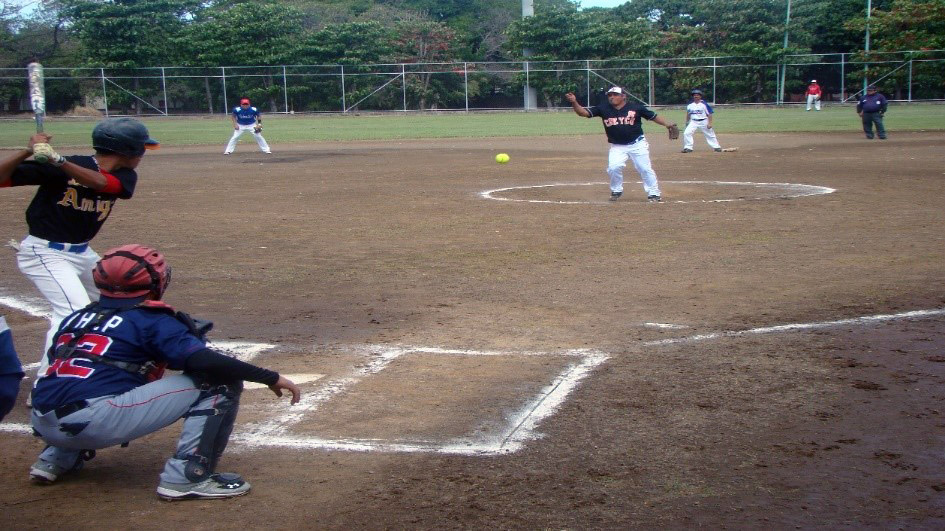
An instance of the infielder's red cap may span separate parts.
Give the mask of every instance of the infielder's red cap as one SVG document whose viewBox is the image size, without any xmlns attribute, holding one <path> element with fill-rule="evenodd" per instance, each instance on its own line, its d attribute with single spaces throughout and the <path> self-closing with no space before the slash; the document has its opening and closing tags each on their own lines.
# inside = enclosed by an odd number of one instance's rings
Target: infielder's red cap
<svg viewBox="0 0 945 531">
<path fill-rule="evenodd" d="M 240 104 L 250 104 L 250 100 L 247 98 L 243 98 L 240 100 Z"/>
</svg>

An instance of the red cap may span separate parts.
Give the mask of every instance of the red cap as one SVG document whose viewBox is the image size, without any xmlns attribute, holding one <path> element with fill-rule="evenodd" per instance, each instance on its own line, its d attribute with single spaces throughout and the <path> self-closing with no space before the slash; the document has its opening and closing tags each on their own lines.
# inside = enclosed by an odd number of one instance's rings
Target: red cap
<svg viewBox="0 0 945 531">
<path fill-rule="evenodd" d="M 240 104 L 250 104 L 250 100 L 247 98 L 243 98 L 240 100 Z"/>
</svg>

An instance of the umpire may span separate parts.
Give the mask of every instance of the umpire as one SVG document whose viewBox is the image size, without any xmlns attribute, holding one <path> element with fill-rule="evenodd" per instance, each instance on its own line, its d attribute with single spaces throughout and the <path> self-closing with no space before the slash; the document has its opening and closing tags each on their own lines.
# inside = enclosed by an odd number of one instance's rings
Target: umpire
<svg viewBox="0 0 945 531">
<path fill-rule="evenodd" d="M 877 87 L 873 84 L 868 85 L 866 95 L 861 98 L 857 105 L 857 111 L 862 120 L 863 129 L 867 139 L 874 139 L 873 124 L 875 123 L 877 136 L 881 139 L 886 139 L 887 135 L 883 122 L 883 117 L 887 109 L 888 103 L 886 97 L 877 92 Z"/>
</svg>

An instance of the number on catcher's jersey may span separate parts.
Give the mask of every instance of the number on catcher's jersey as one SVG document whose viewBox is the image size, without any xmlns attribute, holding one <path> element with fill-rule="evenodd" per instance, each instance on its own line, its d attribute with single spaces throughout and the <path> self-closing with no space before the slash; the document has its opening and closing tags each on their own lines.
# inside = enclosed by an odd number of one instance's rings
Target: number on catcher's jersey
<svg viewBox="0 0 945 531">
<path fill-rule="evenodd" d="M 68 359 L 56 359 L 49 367 L 44 376 L 50 376 L 54 374 L 59 377 L 88 378 L 96 369 L 75 364 L 77 360 L 83 358 L 70 358 Z M 82 352 L 92 356 L 104 356 L 113 343 L 112 339 L 106 336 L 98 334 L 84 334 L 75 347 L 76 351 Z M 75 337 L 70 333 L 66 333 L 59 336 L 56 347 L 68 344 Z"/>
</svg>

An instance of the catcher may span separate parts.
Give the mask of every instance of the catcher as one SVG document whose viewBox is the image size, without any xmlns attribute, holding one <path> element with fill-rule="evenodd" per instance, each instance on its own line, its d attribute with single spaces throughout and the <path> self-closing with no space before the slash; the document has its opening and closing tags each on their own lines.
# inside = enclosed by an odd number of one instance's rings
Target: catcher
<svg viewBox="0 0 945 531">
<path fill-rule="evenodd" d="M 274 372 L 231 358 L 206 347 L 204 337 L 213 324 L 195 320 L 160 301 L 172 276 L 170 267 L 161 253 L 143 245 L 127 245 L 107 251 L 93 270 L 94 282 L 101 292 L 101 299 L 65 318 L 47 355 L 49 367 L 39 378 L 33 392 L 32 427 L 48 445 L 30 469 L 30 477 L 36 483 L 50 483 L 81 468 L 96 450 L 135 440 L 184 418 L 176 453 L 166 461 L 157 490 L 158 496 L 167 500 L 227 498 L 247 494 L 251 485 L 235 473 L 215 473 L 216 465 L 225 448 L 233 428 L 244 380 L 266 384 L 280 398 L 285 390 L 292 394 L 291 404 L 299 402 L 301 391 L 293 382 Z M 163 377 L 165 367 L 183 372 Z"/>
<path fill-rule="evenodd" d="M 263 153 L 270 154 L 271 150 L 265 139 L 261 134 L 262 128 L 262 121 L 261 116 L 256 107 L 251 107 L 249 98 L 242 98 L 239 106 L 234 108 L 231 115 L 234 128 L 234 132 L 225 149 L 224 155 L 228 155 L 233 153 L 236 147 L 238 139 L 244 133 L 251 130 L 260 149 Z"/>
<path fill-rule="evenodd" d="M 676 123 L 668 123 L 654 112 L 643 105 L 635 102 L 628 103 L 626 93 L 620 87 L 614 86 L 607 91 L 608 103 L 585 108 L 578 103 L 575 94 L 569 91 L 565 96 L 576 114 L 587 118 L 601 117 L 610 146 L 607 171 L 610 178 L 610 201 L 617 201 L 623 194 L 623 171 L 628 159 L 632 159 L 635 168 L 642 178 L 643 186 L 649 202 L 661 202 L 662 198 L 656 174 L 652 168 L 647 141 L 643 133 L 641 118 L 650 120 L 667 128 L 670 140 L 679 139 L 679 130 Z"/>
</svg>

